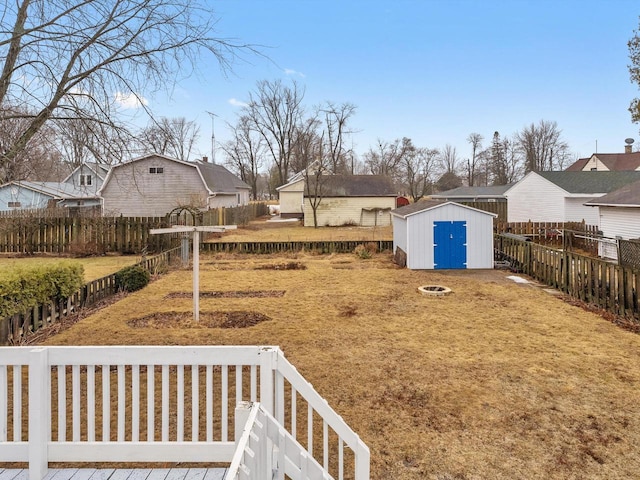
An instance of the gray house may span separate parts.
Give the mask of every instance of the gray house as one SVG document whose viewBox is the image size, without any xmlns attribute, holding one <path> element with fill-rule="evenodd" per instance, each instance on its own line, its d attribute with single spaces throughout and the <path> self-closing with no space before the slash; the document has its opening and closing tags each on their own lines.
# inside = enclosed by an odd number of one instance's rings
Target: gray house
<svg viewBox="0 0 640 480">
<path fill-rule="evenodd" d="M 242 181 L 221 165 L 201 162 L 188 162 L 177 160 L 160 154 L 151 154 L 112 167 L 98 193 L 103 198 L 103 215 L 144 216 L 163 216 L 179 206 L 188 206 L 206 210 L 211 208 L 244 206 L 249 203 L 250 186 Z"/>
</svg>

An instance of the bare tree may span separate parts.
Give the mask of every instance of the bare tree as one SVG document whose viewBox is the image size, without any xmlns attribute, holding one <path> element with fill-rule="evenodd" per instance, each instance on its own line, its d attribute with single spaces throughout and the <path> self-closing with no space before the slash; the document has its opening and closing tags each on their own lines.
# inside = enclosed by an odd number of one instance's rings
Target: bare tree
<svg viewBox="0 0 640 480">
<path fill-rule="evenodd" d="M 258 82 L 255 92 L 251 93 L 248 106 L 244 108 L 242 114 L 251 119 L 252 129 L 259 133 L 263 139 L 269 156 L 277 170 L 276 184 L 281 185 L 286 183 L 291 165 L 293 149 L 296 139 L 296 130 L 302 119 L 304 111 L 302 103 L 304 96 L 304 90 L 299 88 L 295 81 L 291 86 L 286 86 L 279 80 L 271 82 L 266 80 Z"/>
<path fill-rule="evenodd" d="M 402 177 L 401 168 L 403 159 L 408 152 L 414 147 L 410 139 L 406 138 L 398 139 L 388 143 L 378 139 L 377 149 L 370 148 L 364 155 L 364 161 L 368 168 L 371 174 L 382 175 L 386 175 L 395 179 Z"/>
<path fill-rule="evenodd" d="M 233 138 L 222 146 L 223 151 L 225 152 L 228 166 L 239 175 L 242 180 L 251 186 L 251 195 L 255 201 L 258 197 L 258 189 L 259 173 L 264 161 L 265 147 L 263 138 L 251 129 L 251 120 L 246 116 L 240 116 L 235 126 L 230 126 Z"/>
<path fill-rule="evenodd" d="M 437 160 L 440 153 L 438 149 L 420 148 L 412 148 L 404 157 L 404 182 L 414 202 L 418 200 L 431 192 L 434 182 L 434 172 L 437 165 Z"/>
<path fill-rule="evenodd" d="M 0 162 L 0 184 L 17 180 L 43 181 L 63 177 L 66 170 L 62 164 L 60 156 L 54 144 L 56 136 L 54 131 L 47 127 L 42 129 L 30 139 L 23 150 L 10 161 Z M 16 108 L 12 108 L 3 115 L 12 116 L 10 120 L 0 122 L 0 151 L 9 148 L 14 143 L 28 123 L 27 119 L 20 116 L 21 110 Z"/>
<path fill-rule="evenodd" d="M 131 140 L 129 132 L 124 132 L 118 128 L 113 128 L 107 124 L 86 119 L 71 119 L 61 122 L 57 122 L 52 125 L 55 130 L 57 146 L 66 164 L 72 169 L 86 162 L 94 162 L 109 165 L 122 162 L 129 153 Z"/>
<path fill-rule="evenodd" d="M 0 106 L 26 105 L 28 113 L 20 112 L 19 117 L 28 119 L 17 138 L 0 152 L 0 165 L 14 161 L 47 122 L 74 119 L 88 119 L 114 127 L 118 126 L 118 108 L 123 102 L 144 106 L 143 93 L 169 87 L 183 75 L 189 75 L 202 61 L 200 53 L 210 52 L 224 69 L 239 50 L 251 48 L 216 37 L 214 33 L 215 19 L 206 3 L 192 0 L 17 0 L 4 3 L 3 14 L 0 18 Z M 13 119 L 16 115 L 3 108 L 0 123 Z"/>
<path fill-rule="evenodd" d="M 472 155 L 470 160 L 468 160 L 467 171 L 467 177 L 468 185 L 471 186 L 477 185 L 478 169 L 478 165 L 480 157 L 481 158 L 480 154 L 482 150 L 482 142 L 484 138 L 481 134 L 477 133 L 471 133 L 467 138 L 467 142 L 471 145 L 472 149 Z"/>
<path fill-rule="evenodd" d="M 349 171 L 348 158 L 349 151 L 344 147 L 346 136 L 352 133 L 348 128 L 348 122 L 355 113 L 356 109 L 355 105 L 348 103 L 344 103 L 340 105 L 335 105 L 331 101 L 319 108 L 324 117 L 324 126 L 326 134 L 326 147 L 329 158 L 328 168 L 331 173 L 345 173 Z"/>
<path fill-rule="evenodd" d="M 457 174 L 458 169 L 459 165 L 459 160 L 456 148 L 447 143 L 441 151 L 440 160 L 442 168 L 445 173 L 450 173 Z"/>
<path fill-rule="evenodd" d="M 525 161 L 525 171 L 544 171 L 553 170 L 558 167 L 558 163 L 560 159 L 565 159 L 568 154 L 569 149 L 568 145 L 561 137 L 561 130 L 559 130 L 556 122 L 540 120 L 537 125 L 533 123 L 523 129 L 517 136 L 519 145 L 523 152 Z"/>
<path fill-rule="evenodd" d="M 629 56 L 631 63 L 628 67 L 631 81 L 635 85 L 640 86 L 640 30 L 634 30 L 634 36 L 628 41 Z M 640 99 L 634 98 L 630 104 L 629 109 L 633 122 L 636 123 L 640 122 Z"/>
<path fill-rule="evenodd" d="M 195 122 L 191 121 L 187 121 L 184 117 L 170 118 L 163 117 L 156 121 L 154 120 L 149 126 L 142 130 L 138 138 L 138 143 L 143 154 L 148 153 L 155 153 L 165 155 L 183 161 L 188 161 L 192 153 L 194 147 L 199 137 L 199 128 Z"/>
</svg>

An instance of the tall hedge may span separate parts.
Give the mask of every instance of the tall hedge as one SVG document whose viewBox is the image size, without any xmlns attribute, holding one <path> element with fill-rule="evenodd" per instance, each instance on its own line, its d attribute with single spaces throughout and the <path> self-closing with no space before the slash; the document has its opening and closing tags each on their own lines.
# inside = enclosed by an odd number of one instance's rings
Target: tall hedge
<svg viewBox="0 0 640 480">
<path fill-rule="evenodd" d="M 28 269 L 17 268 L 3 273 L 0 277 L 0 319 L 19 313 L 23 313 L 36 306 L 52 300 L 67 298 L 78 290 L 83 284 L 84 270 L 82 264 L 69 262 L 61 262 Z"/>
</svg>

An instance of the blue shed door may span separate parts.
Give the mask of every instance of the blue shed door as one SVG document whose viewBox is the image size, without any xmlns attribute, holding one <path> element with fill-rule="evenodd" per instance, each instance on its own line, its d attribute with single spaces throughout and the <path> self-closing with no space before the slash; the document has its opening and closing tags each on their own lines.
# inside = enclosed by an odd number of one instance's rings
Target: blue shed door
<svg viewBox="0 0 640 480">
<path fill-rule="evenodd" d="M 466 269 L 467 265 L 466 226 L 466 221 L 434 221 L 434 269 Z"/>
</svg>

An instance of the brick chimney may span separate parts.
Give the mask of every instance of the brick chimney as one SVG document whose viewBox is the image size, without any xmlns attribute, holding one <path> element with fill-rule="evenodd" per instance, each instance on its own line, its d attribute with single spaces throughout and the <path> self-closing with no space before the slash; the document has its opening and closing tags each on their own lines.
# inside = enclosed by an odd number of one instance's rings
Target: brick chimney
<svg viewBox="0 0 640 480">
<path fill-rule="evenodd" d="M 204 163 L 208 163 L 208 158 L 207 156 L 203 156 L 202 158 L 202 162 Z"/>
<path fill-rule="evenodd" d="M 626 146 L 625 144 L 625 154 L 629 154 L 632 153 L 632 145 L 627 144 Z"/>
</svg>

